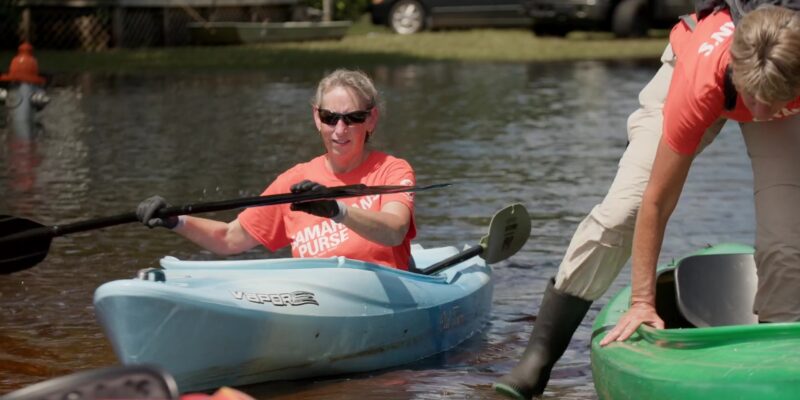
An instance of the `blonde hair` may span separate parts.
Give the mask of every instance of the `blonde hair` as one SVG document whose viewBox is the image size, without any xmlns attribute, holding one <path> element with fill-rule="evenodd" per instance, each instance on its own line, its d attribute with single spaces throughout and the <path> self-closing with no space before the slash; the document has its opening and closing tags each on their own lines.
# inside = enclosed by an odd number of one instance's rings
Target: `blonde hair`
<svg viewBox="0 0 800 400">
<path fill-rule="evenodd" d="M 800 95 L 800 13 L 783 7 L 765 5 L 746 14 L 736 27 L 730 51 L 733 83 L 739 91 L 743 91 L 753 96 L 762 103 L 789 102 Z"/>
<path fill-rule="evenodd" d="M 378 106 L 378 93 L 372 81 L 364 72 L 358 70 L 338 69 L 324 77 L 319 83 L 315 95 L 311 100 L 311 105 L 318 108 L 321 105 L 323 96 L 332 88 L 337 87 L 341 87 L 352 90 L 357 94 L 362 103 L 363 109 L 370 109 Z"/>
</svg>

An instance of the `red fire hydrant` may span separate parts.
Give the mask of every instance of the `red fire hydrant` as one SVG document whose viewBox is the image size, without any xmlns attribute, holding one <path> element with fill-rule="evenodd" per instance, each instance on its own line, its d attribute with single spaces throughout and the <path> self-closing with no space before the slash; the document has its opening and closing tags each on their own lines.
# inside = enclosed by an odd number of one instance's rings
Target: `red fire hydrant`
<svg viewBox="0 0 800 400">
<path fill-rule="evenodd" d="M 9 67 L 9 72 L 0 76 L 0 102 L 4 102 L 15 133 L 20 136 L 31 137 L 34 131 L 34 112 L 43 109 L 50 100 L 42 87 L 46 82 L 45 78 L 39 75 L 38 63 L 33 54 L 33 47 L 28 43 L 22 43 L 18 49 L 18 53 L 12 60 Z"/>
</svg>

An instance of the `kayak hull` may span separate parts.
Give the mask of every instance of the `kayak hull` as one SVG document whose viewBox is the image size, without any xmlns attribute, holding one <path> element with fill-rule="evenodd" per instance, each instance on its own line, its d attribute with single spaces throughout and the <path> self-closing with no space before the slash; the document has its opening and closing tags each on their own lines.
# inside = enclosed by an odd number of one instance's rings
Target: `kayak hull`
<svg viewBox="0 0 800 400">
<path fill-rule="evenodd" d="M 800 394 L 800 323 L 758 324 L 721 326 L 697 328 L 688 326 L 671 328 L 664 315 L 670 315 L 669 306 L 676 304 L 675 299 L 665 299 L 663 294 L 658 294 L 657 309 L 667 324 L 667 329 L 659 330 L 641 326 L 629 340 L 602 347 L 598 343 L 627 310 L 630 299 L 630 286 L 618 293 L 601 311 L 594 322 L 591 349 L 593 378 L 599 399 L 703 399 L 796 399 Z M 753 253 L 750 247 L 728 244 L 708 248 L 694 255 L 703 255 Z M 657 293 L 669 293 L 669 278 L 664 280 L 660 274 Z M 660 267 L 660 271 L 670 273 L 675 264 Z"/>
<path fill-rule="evenodd" d="M 135 279 L 110 282 L 99 287 L 95 294 L 96 314 L 122 364 L 158 364 L 174 375 L 181 391 L 374 370 L 404 364 L 450 349 L 482 329 L 490 314 L 492 294 L 491 270 L 478 257 L 468 260 L 435 276 L 427 276 L 340 258 L 186 262 L 167 258 L 162 261 L 164 281 Z M 458 251 L 453 247 L 424 249 L 415 246 L 414 256 L 419 266 L 429 265 Z"/>
</svg>

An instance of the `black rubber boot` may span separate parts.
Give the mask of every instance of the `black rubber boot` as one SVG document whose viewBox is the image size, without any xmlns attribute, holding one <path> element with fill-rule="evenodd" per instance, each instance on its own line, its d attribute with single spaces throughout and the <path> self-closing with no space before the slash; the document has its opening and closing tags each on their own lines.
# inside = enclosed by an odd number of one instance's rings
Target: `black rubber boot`
<svg viewBox="0 0 800 400">
<path fill-rule="evenodd" d="M 586 314 L 592 302 L 556 290 L 552 279 L 545 292 L 534 327 L 528 345 L 519 362 L 510 373 L 500 378 L 493 386 L 497 392 L 516 399 L 529 399 L 536 395 L 542 394 L 549 380 L 551 371 L 555 363 L 564 353 L 574 333 Z"/>
</svg>

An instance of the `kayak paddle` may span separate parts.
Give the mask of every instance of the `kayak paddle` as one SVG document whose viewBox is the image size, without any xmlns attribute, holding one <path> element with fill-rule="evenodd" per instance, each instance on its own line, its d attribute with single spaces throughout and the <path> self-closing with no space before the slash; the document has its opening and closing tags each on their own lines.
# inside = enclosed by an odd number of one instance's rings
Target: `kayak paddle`
<svg viewBox="0 0 800 400">
<path fill-rule="evenodd" d="M 508 206 L 496 213 L 491 219 L 488 234 L 481 239 L 479 244 L 423 269 L 422 273 L 428 275 L 433 274 L 476 256 L 480 256 L 489 264 L 504 260 L 513 255 L 524 245 L 530 235 L 531 223 L 529 215 L 526 209 L 522 204 L 517 203 Z"/>
<path fill-rule="evenodd" d="M 62 225 L 46 226 L 27 219 L 6 215 L 0 215 L 0 274 L 8 274 L 35 266 L 47 256 L 52 238 L 63 235 L 129 223 L 138 222 L 135 211 L 112 216 L 93 219 Z M 370 195 L 420 191 L 450 186 L 446 183 L 423 186 L 369 186 L 361 184 L 340 186 L 296 194 L 291 193 L 252 197 L 229 200 L 168 207 L 159 210 L 155 217 L 161 218 L 257 206 L 262 206 Z"/>
<path fill-rule="evenodd" d="M 154 365 L 125 365 L 80 371 L 68 375 L 50 379 L 3 395 L 0 399 L 5 400 L 59 399 L 149 399 L 176 400 L 181 398 L 175 378 L 162 368 Z"/>
</svg>

